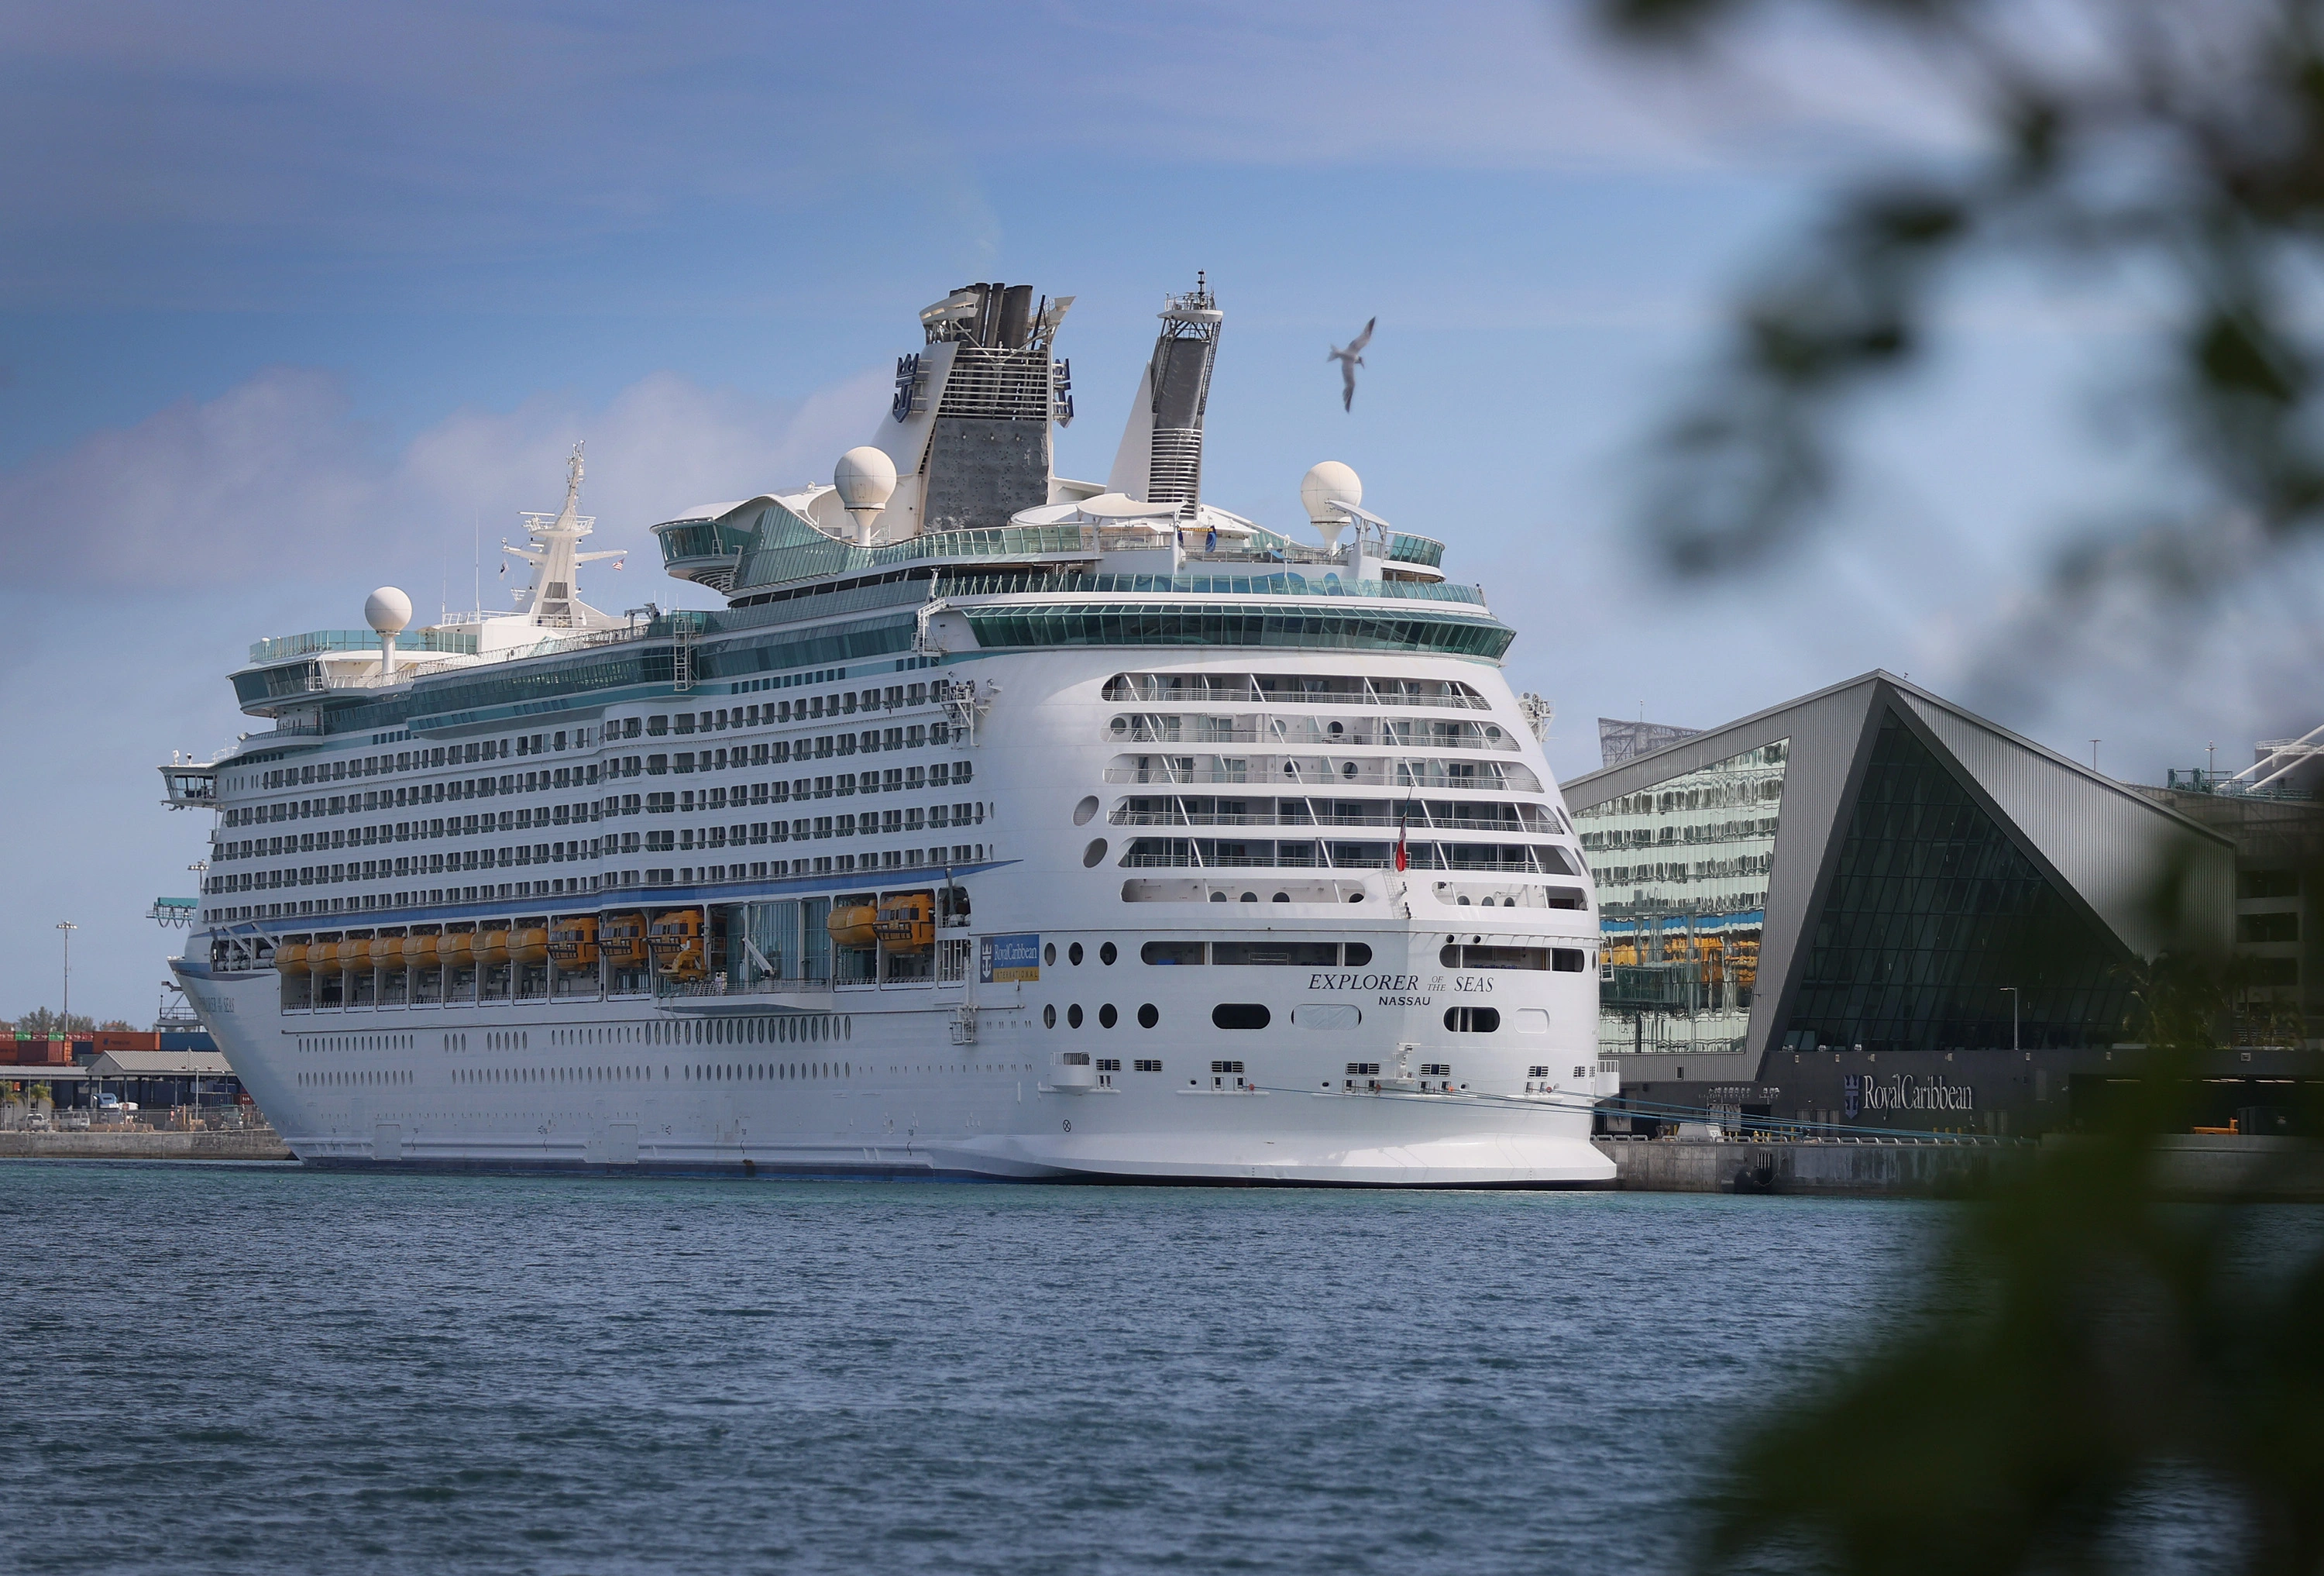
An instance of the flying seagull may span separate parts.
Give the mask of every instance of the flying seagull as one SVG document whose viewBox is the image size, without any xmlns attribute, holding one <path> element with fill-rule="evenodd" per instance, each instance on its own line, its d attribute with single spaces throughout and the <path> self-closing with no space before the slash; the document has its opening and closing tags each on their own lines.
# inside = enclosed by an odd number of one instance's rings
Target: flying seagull
<svg viewBox="0 0 2324 1576">
<path fill-rule="evenodd" d="M 1363 330 L 1343 348 L 1334 346 L 1330 351 L 1326 360 L 1340 362 L 1343 382 L 1343 410 L 1351 410 L 1356 382 L 1355 369 L 1365 364 L 1361 354 L 1372 335 L 1377 320 L 1376 317 L 1368 321 Z"/>
</svg>

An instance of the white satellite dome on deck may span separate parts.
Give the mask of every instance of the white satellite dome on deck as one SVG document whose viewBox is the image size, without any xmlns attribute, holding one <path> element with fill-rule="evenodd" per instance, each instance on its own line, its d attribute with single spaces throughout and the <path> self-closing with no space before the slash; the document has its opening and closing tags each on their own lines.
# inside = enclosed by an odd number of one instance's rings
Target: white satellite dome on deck
<svg viewBox="0 0 2324 1576">
<path fill-rule="evenodd" d="M 1304 476 L 1300 490 L 1302 503 L 1328 546 L 1336 546 L 1339 532 L 1349 522 L 1339 504 L 1358 505 L 1362 502 L 1362 485 L 1355 469 L 1342 462 L 1327 460 L 1313 465 Z"/>
<path fill-rule="evenodd" d="M 857 447 L 843 454 L 835 468 L 834 484 L 844 507 L 856 523 L 858 544 L 870 546 L 873 523 L 894 493 L 898 484 L 898 473 L 892 458 L 881 449 L 869 445 Z"/>
<path fill-rule="evenodd" d="M 381 586 L 366 597 L 364 611 L 367 623 L 382 639 L 381 677 L 385 677 L 393 675 L 395 666 L 395 637 L 410 624 L 412 608 L 409 595 L 394 586 Z"/>
<path fill-rule="evenodd" d="M 383 586 L 369 594 L 364 605 L 364 615 L 369 625 L 375 632 L 391 636 L 401 631 L 409 625 L 412 613 L 412 604 L 408 595 L 400 589 L 392 586 Z"/>
</svg>

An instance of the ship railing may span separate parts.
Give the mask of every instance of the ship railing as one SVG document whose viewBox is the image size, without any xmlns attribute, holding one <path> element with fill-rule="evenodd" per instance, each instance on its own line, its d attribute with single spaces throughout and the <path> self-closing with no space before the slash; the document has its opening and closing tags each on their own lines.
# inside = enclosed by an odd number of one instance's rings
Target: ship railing
<svg viewBox="0 0 2324 1576">
<path fill-rule="evenodd" d="M 1118 862 L 1122 869 L 1191 868 L 1268 868 L 1297 870 L 1392 868 L 1394 858 L 1394 843 L 1379 841 L 1352 845 L 1327 839 L 1327 858 L 1312 857 L 1313 843 L 1302 844 L 1296 857 L 1288 850 L 1229 854 L 1201 849 L 1132 849 Z M 1406 843 L 1407 869 L 1435 873 L 1496 875 L 1510 874 L 1564 876 L 1564 872 L 1540 871 L 1531 859 L 1464 857 L 1450 860 L 1432 843 Z"/>
<path fill-rule="evenodd" d="M 1490 710 L 1490 703 L 1480 696 L 1458 694 L 1414 694 L 1399 692 L 1369 679 L 1355 679 L 1361 687 L 1349 690 L 1297 690 L 1262 687 L 1250 675 L 1130 674 L 1109 681 L 1102 697 L 1110 703 L 1143 702 L 1200 705 L 1259 704 L 1270 705 L 1298 705 L 1355 706 L 1418 706 L 1461 710 Z"/>
<path fill-rule="evenodd" d="M 1185 556 L 1188 562 L 1245 564 L 1297 564 L 1338 566 L 1346 562 L 1342 554 L 1295 544 L 1285 544 L 1282 548 L 1254 550 L 1189 547 Z"/>
<path fill-rule="evenodd" d="M 726 973 L 715 973 L 703 980 L 692 981 L 657 976 L 653 993 L 658 1000 L 746 1000 L 783 996 L 825 996 L 835 990 L 834 981 L 826 977 L 787 978 L 770 975 L 747 979 Z"/>
<path fill-rule="evenodd" d="M 1231 813 L 1185 810 L 1116 810 L 1108 819 L 1111 825 L 1135 827 L 1247 826 L 1308 829 L 1326 831 L 1349 828 L 1393 829 L 1402 825 L 1416 833 L 1441 830 L 1471 831 L 1517 835 L 1553 835 L 1548 825 L 1528 826 L 1478 817 L 1436 817 L 1429 816 L 1416 804 L 1399 820 L 1399 808 L 1353 816 L 1286 810 L 1270 813 Z"/>
<path fill-rule="evenodd" d="M 379 654 L 382 638 L 374 631 L 327 630 L 263 639 L 249 646 L 249 659 L 254 663 L 270 663 L 313 654 Z M 439 628 L 406 631 L 398 637 L 399 657 L 422 654 L 475 654 L 475 635 Z"/>
<path fill-rule="evenodd" d="M 428 658 L 406 661 L 401 655 L 392 674 L 383 674 L 376 666 L 348 674 L 326 676 L 319 687 L 334 690 L 359 690 L 392 687 L 415 679 L 456 672 L 472 672 L 480 666 L 566 654 L 654 638 L 649 625 L 641 622 L 617 629 L 584 631 L 578 634 L 551 636 L 478 656 Z M 572 621 L 543 621 L 546 628 L 570 627 Z"/>
<path fill-rule="evenodd" d="M 1116 718 L 1110 725 L 1109 738 L 1117 742 L 1217 744 L 1276 744 L 1288 746 L 1356 747 L 1475 751 L 1517 753 L 1522 749 L 1515 734 L 1494 724 L 1464 723 L 1424 723 L 1400 719 L 1357 719 L 1334 724 L 1312 716 L 1213 718 L 1167 714 L 1143 714 Z M 1431 729 L 1449 729 L 1454 732 L 1435 734 Z"/>
<path fill-rule="evenodd" d="M 1218 784 L 1266 792 L 1325 791 L 1355 787 L 1388 787 L 1490 792 L 1540 792 L 1532 772 L 1518 765 L 1504 767 L 1493 762 L 1450 763 L 1425 760 L 1305 758 L 1255 755 L 1232 760 L 1175 757 L 1159 751 L 1141 759 L 1146 764 L 1111 766 L 1103 773 L 1106 783 L 1159 785 Z M 1447 769 L 1451 763 L 1470 768 L 1459 773 Z"/>
</svg>

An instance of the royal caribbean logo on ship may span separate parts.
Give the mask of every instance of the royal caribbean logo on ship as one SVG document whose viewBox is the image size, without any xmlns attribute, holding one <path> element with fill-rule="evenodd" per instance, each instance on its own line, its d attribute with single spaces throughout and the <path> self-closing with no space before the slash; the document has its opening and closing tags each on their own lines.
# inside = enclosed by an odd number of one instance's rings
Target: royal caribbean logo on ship
<svg viewBox="0 0 2324 1576">
<path fill-rule="evenodd" d="M 1037 933 L 985 936 L 980 942 L 979 982 L 984 983 L 1038 982 L 1040 970 L 1040 937 Z"/>
<path fill-rule="evenodd" d="M 1852 1120 L 1867 1111 L 1968 1111 L 1975 1109 L 1973 1085 L 1946 1082 L 1941 1075 L 1923 1080 L 1909 1074 L 1895 1074 L 1884 1079 L 1870 1075 L 1847 1075 L 1843 1080 L 1843 1118 Z"/>
</svg>

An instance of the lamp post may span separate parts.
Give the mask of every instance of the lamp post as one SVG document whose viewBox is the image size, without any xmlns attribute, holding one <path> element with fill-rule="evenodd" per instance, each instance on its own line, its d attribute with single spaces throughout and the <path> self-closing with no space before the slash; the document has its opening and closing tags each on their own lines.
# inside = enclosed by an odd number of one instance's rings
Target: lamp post
<svg viewBox="0 0 2324 1576">
<path fill-rule="evenodd" d="M 2012 995 L 2012 1047 L 2014 1055 L 2019 1051 L 2019 1007 L 2020 992 L 2017 987 L 2000 987 L 1999 989 Z"/>
<path fill-rule="evenodd" d="M 61 1015 L 63 1021 L 61 1027 L 66 1037 L 69 1037 L 69 935 L 79 926 L 68 919 L 54 926 L 63 935 L 63 1002 Z"/>
</svg>

